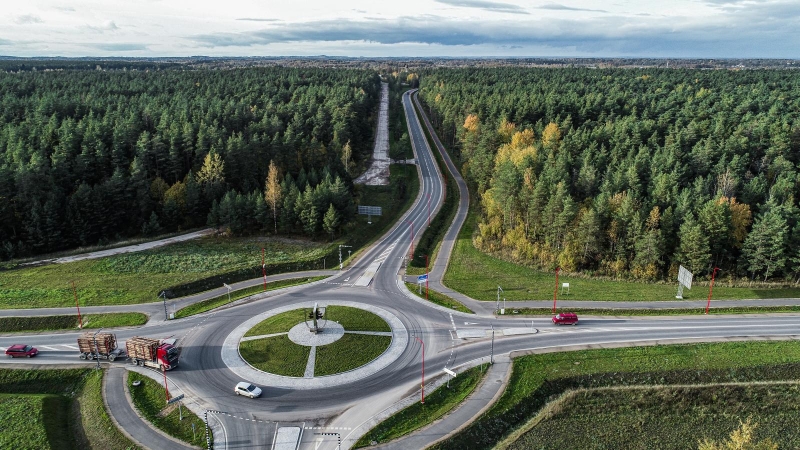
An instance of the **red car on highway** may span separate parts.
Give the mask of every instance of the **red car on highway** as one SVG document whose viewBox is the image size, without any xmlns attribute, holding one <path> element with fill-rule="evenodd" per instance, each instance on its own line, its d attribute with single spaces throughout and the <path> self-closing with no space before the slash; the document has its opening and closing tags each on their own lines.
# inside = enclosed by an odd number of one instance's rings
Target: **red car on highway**
<svg viewBox="0 0 800 450">
<path fill-rule="evenodd" d="M 36 348 L 29 345 L 21 344 L 13 345 L 6 349 L 5 354 L 9 357 L 30 357 L 38 355 L 38 351 Z"/>
<path fill-rule="evenodd" d="M 578 316 L 574 313 L 567 312 L 565 313 L 560 313 L 554 316 L 553 316 L 552 320 L 555 325 L 576 325 L 578 322 Z"/>
</svg>

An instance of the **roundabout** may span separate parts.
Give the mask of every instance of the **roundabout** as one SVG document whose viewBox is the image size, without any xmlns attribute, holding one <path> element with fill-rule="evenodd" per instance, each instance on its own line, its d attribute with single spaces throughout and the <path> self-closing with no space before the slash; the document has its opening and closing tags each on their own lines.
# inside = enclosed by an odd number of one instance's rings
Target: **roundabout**
<svg viewBox="0 0 800 450">
<path fill-rule="evenodd" d="M 295 389 L 318 389 L 351 383 L 378 373 L 400 357 L 409 342 L 409 332 L 397 316 L 379 307 L 350 301 L 297 303 L 273 309 L 250 318 L 231 331 L 225 339 L 221 351 L 222 361 L 228 368 L 243 379 L 264 386 Z M 317 304 L 326 311 L 314 333 L 315 323 L 308 317 Z"/>
</svg>

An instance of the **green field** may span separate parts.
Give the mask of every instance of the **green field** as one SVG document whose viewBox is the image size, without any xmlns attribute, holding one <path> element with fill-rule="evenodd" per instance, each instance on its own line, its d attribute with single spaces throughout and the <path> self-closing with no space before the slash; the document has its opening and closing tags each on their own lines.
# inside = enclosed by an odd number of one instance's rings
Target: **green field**
<svg viewBox="0 0 800 450">
<path fill-rule="evenodd" d="M 81 306 L 134 304 L 158 301 L 157 293 L 168 287 L 203 279 L 226 272 L 261 266 L 261 247 L 266 248 L 266 261 L 267 265 L 298 261 L 316 261 L 329 251 L 328 244 L 278 238 L 228 238 L 207 237 L 166 246 L 151 250 L 71 263 L 47 265 L 0 271 L 0 308 L 74 307 L 75 302 L 70 282 L 75 281 Z"/>
<path fill-rule="evenodd" d="M 131 449 L 137 448 L 113 425 L 104 407 L 101 392 L 102 371 L 94 371 L 87 369 L 70 369 L 60 370 L 44 369 L 28 370 L 0 369 L 0 448 L 37 449 L 73 449 L 96 448 Z M 25 430 L 25 432 L 7 432 L 7 430 Z"/>
<path fill-rule="evenodd" d="M 789 341 L 759 342 L 741 342 L 623 348 L 551 353 L 526 356 L 515 359 L 509 385 L 500 398 L 481 418 L 453 437 L 433 447 L 437 449 L 491 448 L 501 440 L 536 416 L 548 402 L 571 390 L 619 386 L 644 386 L 699 385 L 713 383 L 795 380 L 800 369 L 800 342 Z M 735 408 L 727 412 L 736 416 Z M 723 434 L 728 435 L 731 430 L 726 428 Z"/>
<path fill-rule="evenodd" d="M 17 317 L 0 317 L 0 329 L 4 332 L 24 332 L 58 330 L 78 330 L 78 315 L 60 315 L 58 316 L 39 316 Z M 106 313 L 104 314 L 91 314 L 82 316 L 83 329 L 93 329 L 143 325 L 148 321 L 148 315 L 141 313 Z"/>
<path fill-rule="evenodd" d="M 345 333 L 340 339 L 330 344 L 317 347 L 316 352 L 314 375 L 319 376 L 331 375 L 352 370 L 365 365 L 379 356 L 388 348 L 391 342 L 391 336 L 383 336 L 352 334 Z"/>
<path fill-rule="evenodd" d="M 177 311 L 175 315 L 176 318 L 181 318 L 205 312 L 219 307 L 243 298 L 262 292 L 274 290 L 287 287 L 295 286 L 312 282 L 327 278 L 326 276 L 317 276 L 319 277 L 301 278 L 295 278 L 270 282 L 266 284 L 266 290 L 262 284 L 230 292 L 230 296 L 225 294 L 190 305 Z"/>
<path fill-rule="evenodd" d="M 441 293 L 428 289 L 428 298 L 427 300 L 438 305 L 458 311 L 472 314 L 475 313 L 459 302 Z M 405 283 L 407 288 L 415 295 L 423 299 L 426 297 L 426 290 L 424 286 L 422 288 L 422 294 L 419 293 L 419 285 L 411 283 Z"/>
<path fill-rule="evenodd" d="M 366 447 L 373 441 L 381 444 L 403 436 L 423 427 L 433 422 L 446 414 L 467 398 L 483 378 L 486 372 L 484 367 L 480 366 L 465 370 L 450 382 L 449 389 L 446 384 L 425 396 L 425 404 L 417 402 L 398 412 L 379 424 L 368 432 L 357 441 L 354 448 Z"/>
<path fill-rule="evenodd" d="M 696 448 L 702 439 L 723 440 L 748 417 L 757 423 L 753 438 L 755 442 L 769 438 L 781 448 L 787 449 L 800 447 L 800 430 L 796 425 L 800 419 L 800 384 L 755 384 L 583 390 L 572 392 L 547 405 L 544 411 L 530 424 L 531 428 L 518 437 L 512 436 L 513 442 L 498 447 L 511 450 L 564 448 L 564 442 L 558 436 L 570 436 L 568 443 L 571 448 L 594 449 L 618 448 L 637 449 L 681 449 Z"/>
<path fill-rule="evenodd" d="M 182 407 L 183 420 L 179 420 L 181 412 L 179 411 L 177 403 L 166 405 L 166 395 L 163 386 L 150 378 L 135 372 L 128 372 L 128 387 L 135 407 L 148 421 L 164 432 L 184 442 L 197 446 L 206 446 L 205 426 L 204 422 L 186 407 Z M 133 386 L 133 381 L 140 381 L 141 385 Z M 192 423 L 195 427 L 196 432 L 193 436 Z"/>
<path fill-rule="evenodd" d="M 375 314 L 363 309 L 344 306 L 339 306 L 336 305 L 327 307 L 324 318 L 331 321 L 335 321 L 342 325 L 346 331 L 370 331 L 389 332 L 391 329 L 385 320 Z"/>
<path fill-rule="evenodd" d="M 448 269 L 443 280 L 445 285 L 474 299 L 486 301 L 496 301 L 497 285 L 502 287 L 504 297 L 508 300 L 552 300 L 555 283 L 555 274 L 542 272 L 488 255 L 475 248 L 471 238 L 476 226 L 477 215 L 472 209 L 457 239 Z M 570 295 L 559 295 L 559 299 L 580 300 L 629 301 L 643 301 L 674 300 L 678 283 L 645 283 L 588 278 L 561 274 L 559 278 L 559 285 L 564 282 L 570 283 Z M 800 298 L 800 288 L 764 288 L 728 287 L 724 281 L 718 281 L 714 287 L 712 299 Z M 707 299 L 709 287 L 694 283 L 692 290 L 684 290 L 684 300 Z"/>
<path fill-rule="evenodd" d="M 285 335 L 240 342 L 239 349 L 242 358 L 257 369 L 274 374 L 293 377 L 302 377 L 305 372 L 311 347 L 302 346 L 294 343 Z"/>
</svg>

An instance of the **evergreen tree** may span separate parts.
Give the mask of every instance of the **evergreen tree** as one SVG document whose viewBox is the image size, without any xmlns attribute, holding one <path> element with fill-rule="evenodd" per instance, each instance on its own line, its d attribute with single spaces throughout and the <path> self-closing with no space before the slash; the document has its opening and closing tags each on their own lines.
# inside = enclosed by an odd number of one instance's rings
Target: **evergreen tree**
<svg viewBox="0 0 800 450">
<path fill-rule="evenodd" d="M 678 255 L 678 261 L 696 276 L 703 274 L 707 271 L 711 257 L 709 247 L 708 235 L 707 237 L 701 227 L 691 215 L 681 225 L 679 234 L 680 240 L 680 245 Z"/>
<path fill-rule="evenodd" d="M 786 243 L 788 226 L 785 220 L 776 211 L 772 210 L 762 215 L 753 226 L 752 230 L 743 243 L 741 265 L 751 273 L 753 277 L 763 274 L 765 282 L 771 275 L 782 272 L 786 263 Z"/>
<path fill-rule="evenodd" d="M 339 215 L 332 203 L 331 203 L 328 209 L 323 218 L 323 227 L 325 231 L 329 234 L 332 240 L 338 228 L 339 224 Z"/>
</svg>

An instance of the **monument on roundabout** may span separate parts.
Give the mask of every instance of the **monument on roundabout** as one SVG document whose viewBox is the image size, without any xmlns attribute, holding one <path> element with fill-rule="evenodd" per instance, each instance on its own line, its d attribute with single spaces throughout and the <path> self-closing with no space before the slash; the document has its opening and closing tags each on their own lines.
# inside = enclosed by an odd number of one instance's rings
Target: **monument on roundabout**
<svg viewBox="0 0 800 450">
<path fill-rule="evenodd" d="M 324 319 L 325 315 L 326 307 L 319 307 L 315 301 L 313 308 L 309 312 L 307 316 L 306 325 L 311 333 L 317 334 L 323 331 L 327 322 L 327 319 Z"/>
</svg>

